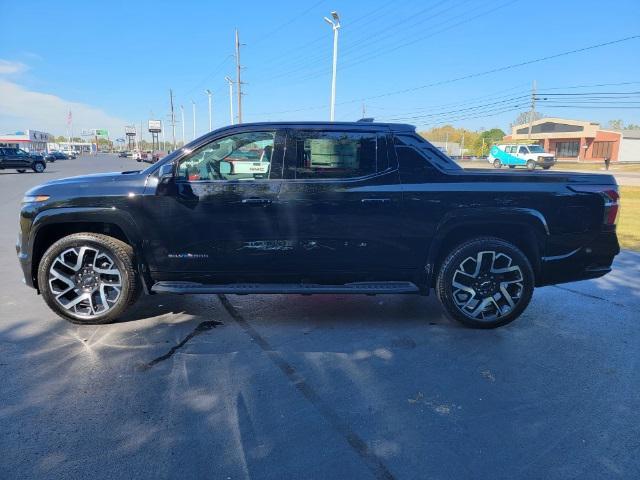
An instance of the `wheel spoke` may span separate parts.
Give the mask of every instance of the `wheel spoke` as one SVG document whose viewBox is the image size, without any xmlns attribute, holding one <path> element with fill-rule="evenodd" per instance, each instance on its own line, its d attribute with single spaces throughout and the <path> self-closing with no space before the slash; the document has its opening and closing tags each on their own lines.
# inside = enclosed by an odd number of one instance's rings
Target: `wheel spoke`
<svg viewBox="0 0 640 480">
<path fill-rule="evenodd" d="M 478 253 L 476 261 L 477 261 L 475 276 L 478 276 L 478 274 L 490 272 L 493 267 L 495 256 L 495 252 L 491 251 L 483 251 Z"/>
</svg>

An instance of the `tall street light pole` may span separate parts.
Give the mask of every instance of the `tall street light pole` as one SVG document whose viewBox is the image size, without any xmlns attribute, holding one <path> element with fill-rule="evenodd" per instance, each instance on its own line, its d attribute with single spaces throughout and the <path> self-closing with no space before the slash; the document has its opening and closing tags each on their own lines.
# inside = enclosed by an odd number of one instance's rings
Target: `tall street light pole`
<svg viewBox="0 0 640 480">
<path fill-rule="evenodd" d="M 208 104 L 209 124 L 209 132 L 213 131 L 212 130 L 212 93 L 209 89 L 205 89 L 205 93 L 208 97 Z"/>
<path fill-rule="evenodd" d="M 192 117 L 193 123 L 193 139 L 197 138 L 196 137 L 196 105 L 194 100 L 191 100 L 192 106 L 192 111 L 193 119 Z"/>
<path fill-rule="evenodd" d="M 185 139 L 185 123 L 184 110 L 184 106 L 182 105 L 180 105 L 181 114 L 182 132 L 182 142 L 183 146 L 186 144 Z"/>
<path fill-rule="evenodd" d="M 229 96 L 230 118 L 230 124 L 232 125 L 234 124 L 233 105 L 233 81 L 229 76 L 225 76 L 225 80 L 228 82 L 229 90 Z"/>
<path fill-rule="evenodd" d="M 338 31 L 340 27 L 340 19 L 338 13 L 335 11 L 331 11 L 332 20 L 326 17 L 323 18 L 327 23 L 331 25 L 333 32 L 333 57 L 332 80 L 330 114 L 330 121 L 334 121 L 335 115 L 336 80 L 337 61 L 338 43 Z"/>
</svg>

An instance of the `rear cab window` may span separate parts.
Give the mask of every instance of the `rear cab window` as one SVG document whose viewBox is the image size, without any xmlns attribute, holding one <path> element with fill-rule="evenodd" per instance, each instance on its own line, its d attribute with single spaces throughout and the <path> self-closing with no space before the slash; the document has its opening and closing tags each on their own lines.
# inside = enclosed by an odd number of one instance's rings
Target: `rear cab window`
<svg viewBox="0 0 640 480">
<path fill-rule="evenodd" d="M 402 133 L 394 135 L 394 140 L 395 150 L 402 169 L 403 164 L 407 166 L 411 165 L 410 169 L 414 170 L 427 169 L 430 165 L 445 171 L 459 171 L 463 169 L 460 166 L 431 144 L 419 135 L 414 133 Z"/>
</svg>

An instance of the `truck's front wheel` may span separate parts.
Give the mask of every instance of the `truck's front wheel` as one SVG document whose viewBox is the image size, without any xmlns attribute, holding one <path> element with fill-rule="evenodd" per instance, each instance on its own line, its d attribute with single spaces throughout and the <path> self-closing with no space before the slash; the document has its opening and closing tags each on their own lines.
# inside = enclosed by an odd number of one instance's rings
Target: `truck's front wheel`
<svg viewBox="0 0 640 480">
<path fill-rule="evenodd" d="M 495 328 L 509 323 L 517 318 L 527 306 L 532 296 L 534 285 L 534 275 L 529 259 L 514 245 L 501 239 L 490 237 L 484 237 L 471 240 L 454 248 L 442 263 L 436 282 L 436 292 L 446 311 L 451 317 L 467 326 L 478 328 Z"/>
<path fill-rule="evenodd" d="M 97 324 L 109 323 L 117 319 L 131 303 L 135 301 L 139 293 L 139 283 L 134 267 L 132 248 L 127 244 L 110 236 L 92 233 L 77 233 L 65 237 L 51 245 L 40 261 L 38 272 L 38 285 L 45 301 L 52 310 L 72 323 Z"/>
<path fill-rule="evenodd" d="M 526 166 L 529 171 L 534 171 L 536 167 L 536 163 L 532 160 L 528 160 L 530 161 L 527 161 Z"/>
<path fill-rule="evenodd" d="M 500 160 L 499 159 L 495 159 L 493 162 L 493 167 L 497 169 L 501 168 L 502 165 Z"/>
</svg>

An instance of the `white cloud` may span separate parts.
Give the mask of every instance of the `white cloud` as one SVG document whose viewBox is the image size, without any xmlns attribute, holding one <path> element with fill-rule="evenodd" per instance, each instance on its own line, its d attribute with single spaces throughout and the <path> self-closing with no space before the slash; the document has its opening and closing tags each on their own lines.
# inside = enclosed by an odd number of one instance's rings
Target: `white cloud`
<svg viewBox="0 0 640 480">
<path fill-rule="evenodd" d="M 28 90 L 22 86 L 4 79 L 0 79 L 0 133 L 4 133 L 30 129 L 44 131 L 56 135 L 66 135 L 68 111 L 72 111 L 74 135 L 79 135 L 82 129 L 103 128 L 108 129 L 112 139 L 124 135 L 125 120 L 112 116 L 97 108 L 81 103 L 68 101 L 54 95 Z M 2 63 L 0 63 L 0 74 L 2 71 Z"/>
<path fill-rule="evenodd" d="M 17 74 L 21 73 L 27 70 L 27 66 L 20 62 L 11 61 L 2 59 L 0 59 L 0 74 L 4 75 Z"/>
</svg>

